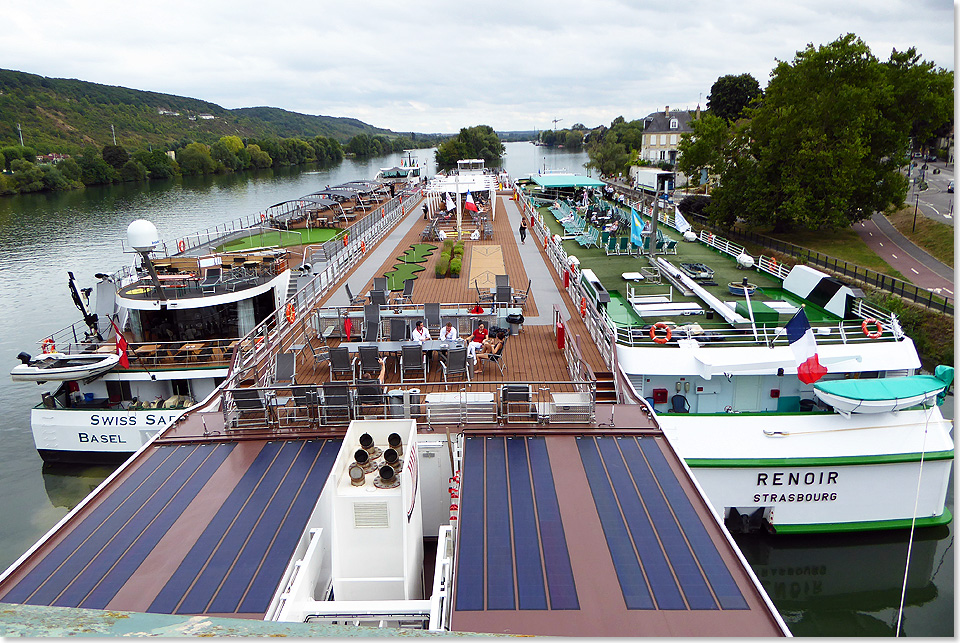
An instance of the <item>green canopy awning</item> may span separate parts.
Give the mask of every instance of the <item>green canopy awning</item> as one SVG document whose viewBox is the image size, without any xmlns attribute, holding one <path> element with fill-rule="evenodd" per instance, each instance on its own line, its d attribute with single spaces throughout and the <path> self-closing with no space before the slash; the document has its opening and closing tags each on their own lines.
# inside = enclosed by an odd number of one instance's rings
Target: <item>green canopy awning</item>
<svg viewBox="0 0 960 643">
<path fill-rule="evenodd" d="M 587 176 L 572 174 L 547 174 L 541 175 L 532 175 L 530 178 L 542 188 L 558 188 L 603 187 L 605 184 L 601 181 Z"/>
</svg>

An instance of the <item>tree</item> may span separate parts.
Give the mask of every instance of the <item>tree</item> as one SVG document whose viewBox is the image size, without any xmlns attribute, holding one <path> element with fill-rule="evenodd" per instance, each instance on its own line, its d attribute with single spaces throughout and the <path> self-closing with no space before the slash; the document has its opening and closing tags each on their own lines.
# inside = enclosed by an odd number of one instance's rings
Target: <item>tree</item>
<svg viewBox="0 0 960 643">
<path fill-rule="evenodd" d="M 62 160 L 57 164 L 57 168 L 63 177 L 70 182 L 79 182 L 81 178 L 81 170 L 77 161 L 72 158 L 68 158 L 63 160 Z"/>
<path fill-rule="evenodd" d="M 125 182 L 139 182 L 147 180 L 147 171 L 145 166 L 133 159 L 129 159 L 120 170 L 119 172 L 121 180 Z"/>
<path fill-rule="evenodd" d="M 237 155 L 226 142 L 222 138 L 210 147 L 210 153 L 213 159 L 222 167 L 228 171 L 234 171 L 239 167 L 240 161 Z"/>
<path fill-rule="evenodd" d="M 812 44 L 796 55 L 792 63 L 778 61 L 759 107 L 744 110 L 749 120 L 732 129 L 723 151 L 723 171 L 709 211 L 718 223 L 731 224 L 740 219 L 757 226 L 773 226 L 775 231 L 785 231 L 795 227 L 826 230 L 844 228 L 890 206 L 902 205 L 908 184 L 898 167 L 908 144 L 908 136 L 914 124 L 929 118 L 931 125 L 943 117 L 937 106 L 952 101 L 952 86 L 938 81 L 944 75 L 914 61 L 904 64 L 895 51 L 889 63 L 878 62 L 864 42 L 850 33 L 829 44 L 815 48 Z M 905 90 L 905 76 L 914 83 L 931 75 L 936 76 L 928 86 L 946 95 L 916 104 L 917 112 L 909 113 L 895 105 Z"/>
<path fill-rule="evenodd" d="M 498 165 L 505 149 L 495 131 L 489 125 L 480 125 L 468 128 L 462 128 L 458 135 L 440 144 L 435 154 L 436 162 L 440 168 L 451 168 L 456 166 L 458 160 L 465 159 L 483 159 L 488 166 Z"/>
<path fill-rule="evenodd" d="M 18 192 L 23 193 L 39 191 L 44 189 L 43 178 L 43 174 L 39 167 L 28 161 L 21 159 L 14 159 L 11 163 L 11 168 L 15 185 Z"/>
<path fill-rule="evenodd" d="M 196 174 L 206 174 L 213 173 L 216 168 L 216 164 L 210 153 L 210 147 L 201 143 L 190 143 L 177 155 L 177 160 L 183 174 L 191 175 Z"/>
<path fill-rule="evenodd" d="M 103 159 L 99 150 L 94 145 L 89 145 L 83 149 L 78 161 L 81 171 L 81 179 L 84 185 L 92 185 L 110 183 L 116 180 L 117 174 L 116 170 Z"/>
<path fill-rule="evenodd" d="M 271 167 L 273 163 L 273 161 L 269 154 L 261 149 L 259 145 L 255 144 L 250 144 L 246 149 L 249 154 L 251 165 L 256 168 L 261 169 Z"/>
<path fill-rule="evenodd" d="M 102 156 L 104 160 L 116 170 L 120 170 L 129 159 L 129 155 L 123 147 L 115 145 L 105 145 L 102 151 Z"/>
<path fill-rule="evenodd" d="M 751 74 L 746 73 L 738 75 L 726 75 L 719 78 L 713 85 L 707 101 L 707 106 L 711 113 L 728 121 L 734 121 L 740 117 L 744 109 L 749 106 L 754 99 L 763 96 L 758 82 Z"/>
<path fill-rule="evenodd" d="M 678 147 L 679 157 L 677 165 L 678 170 L 689 177 L 698 176 L 704 168 L 711 173 L 720 173 L 724 170 L 725 147 L 730 135 L 730 127 L 726 120 L 715 115 L 710 112 L 705 112 L 701 117 L 691 122 L 692 132 L 686 132 L 681 135 Z"/>
</svg>

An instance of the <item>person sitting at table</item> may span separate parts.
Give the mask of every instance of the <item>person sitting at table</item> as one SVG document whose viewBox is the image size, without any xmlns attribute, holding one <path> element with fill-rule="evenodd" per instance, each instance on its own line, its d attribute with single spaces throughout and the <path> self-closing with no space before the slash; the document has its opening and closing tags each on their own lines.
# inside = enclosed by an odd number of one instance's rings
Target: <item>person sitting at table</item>
<svg viewBox="0 0 960 643">
<path fill-rule="evenodd" d="M 371 378 L 367 373 L 364 373 L 362 378 L 357 381 L 357 400 L 359 406 L 375 405 L 379 405 L 383 406 L 385 402 L 384 390 L 385 370 L 385 358 L 379 358 L 380 370 L 376 379 Z"/>
<path fill-rule="evenodd" d="M 411 340 L 421 344 L 425 341 L 431 340 L 432 338 L 428 329 L 423 324 L 423 320 L 417 320 L 415 326 L 415 327 L 411 332 Z"/>
<path fill-rule="evenodd" d="M 475 354 L 475 366 L 474 373 L 479 374 L 482 370 L 482 360 L 490 359 L 492 354 L 497 352 L 503 344 L 505 337 L 505 333 L 501 331 L 497 335 L 495 339 L 493 339 L 491 343 L 483 345 L 485 349 L 489 348 L 489 349 Z"/>
<path fill-rule="evenodd" d="M 440 341 L 453 341 L 458 339 L 458 334 L 457 329 L 453 327 L 452 322 L 448 321 L 445 326 L 441 331 L 440 336 Z"/>
<path fill-rule="evenodd" d="M 471 338 L 471 342 L 481 343 L 481 345 L 488 336 L 488 332 L 483 322 L 479 322 L 476 329 L 473 332 Z"/>
</svg>

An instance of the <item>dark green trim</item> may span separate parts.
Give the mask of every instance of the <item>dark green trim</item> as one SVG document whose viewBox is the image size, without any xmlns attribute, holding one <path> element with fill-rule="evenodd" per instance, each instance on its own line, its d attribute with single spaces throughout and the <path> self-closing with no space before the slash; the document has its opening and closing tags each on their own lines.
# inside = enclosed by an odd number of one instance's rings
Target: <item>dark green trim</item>
<svg viewBox="0 0 960 643">
<path fill-rule="evenodd" d="M 857 522 L 845 523 L 827 523 L 800 525 L 773 525 L 774 531 L 777 534 L 826 533 L 886 530 L 895 529 L 909 529 L 913 523 L 911 519 L 896 519 L 894 520 Z M 915 523 L 916 527 L 931 527 L 947 525 L 952 521 L 952 513 L 946 507 L 940 516 L 917 518 Z"/>
<path fill-rule="evenodd" d="M 742 468 L 777 467 L 846 466 L 859 466 L 919 462 L 922 456 L 924 461 L 932 461 L 951 460 L 955 457 L 952 449 L 948 451 L 929 452 L 925 454 L 917 453 L 911 453 L 884 455 L 797 458 L 766 458 L 744 459 L 693 458 L 685 459 L 686 464 L 692 468 Z"/>
</svg>

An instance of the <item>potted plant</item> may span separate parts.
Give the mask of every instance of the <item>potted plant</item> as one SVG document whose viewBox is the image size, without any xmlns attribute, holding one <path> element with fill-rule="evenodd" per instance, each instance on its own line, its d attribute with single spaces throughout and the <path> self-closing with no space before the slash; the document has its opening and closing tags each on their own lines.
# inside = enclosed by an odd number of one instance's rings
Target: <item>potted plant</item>
<svg viewBox="0 0 960 643">
<path fill-rule="evenodd" d="M 449 270 L 449 259 L 442 255 L 435 265 L 435 274 L 437 278 L 444 278 Z"/>
<path fill-rule="evenodd" d="M 462 265 L 462 261 L 459 256 L 453 258 L 450 263 L 450 276 L 455 278 L 459 277 L 461 271 Z"/>
</svg>

